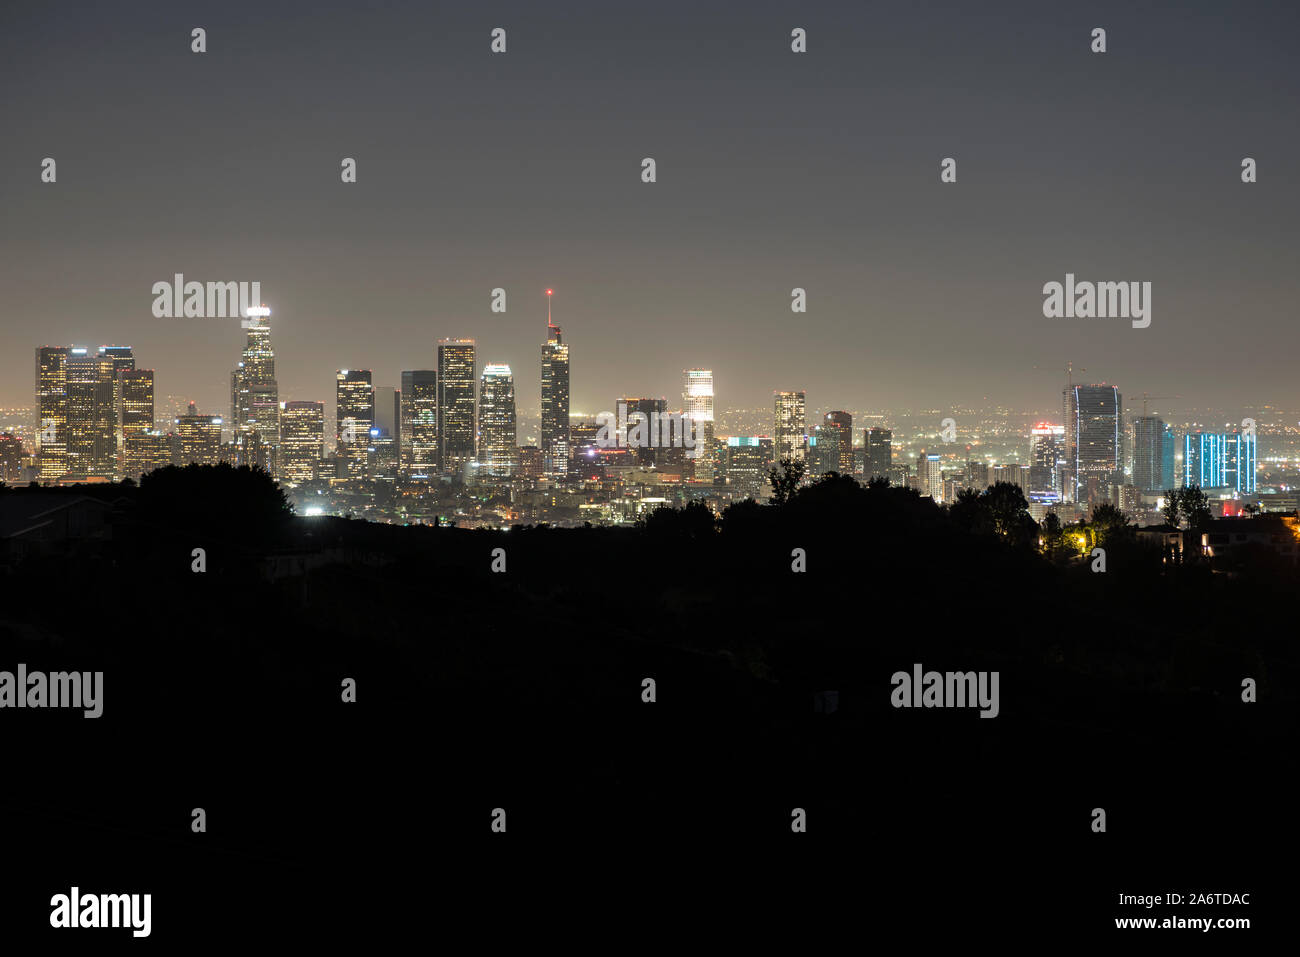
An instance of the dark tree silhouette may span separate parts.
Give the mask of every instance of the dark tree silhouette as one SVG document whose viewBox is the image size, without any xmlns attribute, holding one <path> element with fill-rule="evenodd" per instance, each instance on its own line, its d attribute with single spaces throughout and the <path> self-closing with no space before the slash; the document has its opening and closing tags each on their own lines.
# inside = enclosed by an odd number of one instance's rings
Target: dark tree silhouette
<svg viewBox="0 0 1300 957">
<path fill-rule="evenodd" d="M 773 490 L 773 503 L 779 505 L 785 505 L 792 500 L 806 471 L 806 464 L 802 461 L 786 458 L 779 461 L 779 472 L 777 466 L 770 469 L 768 478 Z"/>
<path fill-rule="evenodd" d="M 1127 516 L 1114 505 L 1108 502 L 1095 505 L 1091 514 L 1090 523 L 1093 529 L 1095 544 L 1102 545 L 1121 536 L 1130 525 Z"/>
<path fill-rule="evenodd" d="M 1166 523 L 1174 528 L 1178 528 L 1182 507 L 1182 495 L 1180 489 L 1175 488 L 1165 490 L 1162 510 Z"/>
</svg>

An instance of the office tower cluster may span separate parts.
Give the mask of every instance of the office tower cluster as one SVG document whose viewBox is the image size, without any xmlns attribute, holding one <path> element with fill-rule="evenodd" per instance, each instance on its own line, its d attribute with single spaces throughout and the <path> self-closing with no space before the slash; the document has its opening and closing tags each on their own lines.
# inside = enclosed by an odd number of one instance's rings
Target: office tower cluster
<svg viewBox="0 0 1300 957">
<path fill-rule="evenodd" d="M 964 487 L 982 490 L 1000 481 L 1021 487 L 1035 519 L 1065 505 L 1080 514 L 1103 501 L 1152 512 L 1166 489 L 1195 484 L 1222 499 L 1256 494 L 1255 429 L 1221 431 L 1192 427 L 1178 433 L 1158 415 L 1125 416 L 1121 391 L 1113 385 L 1068 383 L 1062 394 L 1062 422 L 1036 422 L 1029 430 L 1028 457 L 1020 462 L 981 462 L 969 444 L 963 468 L 949 435 L 920 449 L 904 437 L 895 455 L 894 429 L 859 424 L 862 444 L 854 448 L 854 412 L 818 412 L 810 424 L 806 391 L 774 391 L 770 434 L 718 435 L 714 369 L 682 369 L 680 408 L 664 397 L 623 395 L 616 399 L 614 422 L 578 421 L 571 413 L 570 345 L 555 322 L 547 289 L 546 329 L 540 348 L 540 428 L 523 445 L 514 372 L 506 361 L 480 361 L 476 339 L 447 337 L 430 342 L 430 368 L 404 370 L 396 386 L 377 383 L 370 368 L 336 370 L 333 413 L 321 398 L 281 398 L 269 307 L 249 307 L 242 322 L 243 349 L 230 377 L 230 408 L 221 414 L 195 407 L 159 415 L 153 370 L 138 368 L 130 346 L 42 346 L 35 350 L 35 431 L 25 451 L 22 437 L 0 432 L 0 481 L 82 482 L 131 480 L 168 465 L 228 463 L 264 469 L 297 496 L 316 495 L 321 513 L 340 502 L 339 514 L 383 504 L 381 515 L 399 520 L 441 517 L 442 500 L 472 489 L 469 498 L 492 503 L 499 519 L 571 522 L 632 520 L 656 506 L 703 499 L 716 509 L 737 498 L 766 496 L 770 471 L 785 459 L 801 464 L 806 482 L 830 473 L 908 485 L 941 505 L 953 502 Z"/>
<path fill-rule="evenodd" d="M 43 346 L 36 349 L 35 455 L 37 474 L 42 482 L 115 481 L 140 474 L 136 471 L 161 458 L 166 444 L 154 428 L 154 391 L 152 370 L 136 369 L 132 348 L 123 346 L 102 346 L 92 352 L 89 348 L 73 346 Z"/>
</svg>

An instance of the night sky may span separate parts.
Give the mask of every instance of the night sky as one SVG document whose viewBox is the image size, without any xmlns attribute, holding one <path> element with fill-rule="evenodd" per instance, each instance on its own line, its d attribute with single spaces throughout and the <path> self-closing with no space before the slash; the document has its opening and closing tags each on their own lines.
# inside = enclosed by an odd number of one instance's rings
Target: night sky
<svg viewBox="0 0 1300 957">
<path fill-rule="evenodd" d="M 994 401 L 1027 408 L 1058 406 L 1067 359 L 1126 393 L 1182 394 L 1190 405 L 1300 404 L 1297 347 L 1300 69 L 1294 51 L 1300 20 L 1297 3 L 833 2 L 167 3 L 0 5 L 0 404 L 31 405 L 36 345 L 126 343 L 157 376 L 157 395 L 189 395 L 204 411 L 228 412 L 230 372 L 244 343 L 237 319 L 155 319 L 151 286 L 180 272 L 197 281 L 260 281 L 272 318 L 281 398 L 333 400 L 334 369 L 372 367 L 376 385 L 398 385 L 401 369 L 433 368 L 438 337 L 477 337 L 480 362 L 504 361 L 515 371 L 521 413 L 536 407 L 547 288 L 572 351 L 573 411 L 609 410 L 618 394 L 665 395 L 680 405 L 682 368 L 714 368 L 719 407 L 769 405 L 773 389 L 807 389 L 810 407 L 878 408 Z M 1073 272 L 1078 279 L 1153 282 L 1153 321 L 1044 319 L 1042 285 Z M 790 289 L 808 289 L 808 314 L 790 313 Z M 790 53 L 791 28 L 808 30 L 808 54 Z M 957 184 L 939 183 L 940 159 L 957 159 Z M 358 183 L 340 183 L 342 157 L 358 159 Z M 1090 30 L 1108 29 L 1108 53 L 1090 53 Z M 1244 156 L 1259 161 L 1259 183 L 1241 184 Z M 508 30 L 508 53 L 489 52 L 491 29 Z M 57 159 L 58 183 L 40 183 L 41 159 Z M 507 289 L 508 313 L 490 312 L 490 290 Z M 207 54 L 189 52 L 194 26 L 207 29 Z M 642 184 L 640 161 L 655 157 L 659 182 Z"/>
</svg>

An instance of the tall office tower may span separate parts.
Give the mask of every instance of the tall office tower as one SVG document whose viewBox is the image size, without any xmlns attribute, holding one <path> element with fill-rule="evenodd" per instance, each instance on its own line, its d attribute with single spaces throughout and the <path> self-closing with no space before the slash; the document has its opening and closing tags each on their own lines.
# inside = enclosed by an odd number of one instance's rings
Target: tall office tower
<svg viewBox="0 0 1300 957">
<path fill-rule="evenodd" d="M 825 414 L 821 431 L 822 439 L 827 444 L 824 461 L 828 470 L 843 474 L 853 474 L 852 423 L 852 414 L 842 411 L 833 411 Z"/>
<path fill-rule="evenodd" d="M 879 478 L 888 478 L 892 468 L 892 430 L 880 428 L 870 428 L 864 436 L 865 453 L 864 477 L 868 480 Z"/>
<path fill-rule="evenodd" d="M 364 478 L 366 472 L 371 430 L 374 424 L 374 398 L 370 370 L 343 370 L 336 373 L 336 456 L 344 460 L 348 479 Z"/>
<path fill-rule="evenodd" d="M 375 386 L 374 391 L 374 418 L 373 427 L 380 429 L 381 433 L 395 439 L 400 447 L 400 393 L 398 389 L 388 386 Z"/>
<path fill-rule="evenodd" d="M 992 483 L 991 469 L 987 463 L 976 460 L 968 459 L 965 470 L 965 486 L 980 492 L 985 491 Z"/>
<path fill-rule="evenodd" d="M 600 443 L 601 427 L 593 423 L 581 422 L 570 427 L 571 452 L 569 462 L 569 479 L 580 482 L 598 478 L 602 471 L 602 457 Z"/>
<path fill-rule="evenodd" d="M 135 361 L 132 348 L 128 346 L 100 346 L 98 355 L 107 365 L 107 370 L 113 380 L 113 405 L 112 409 L 113 427 L 113 462 L 114 478 L 121 479 L 124 475 L 125 435 L 123 429 L 123 405 L 124 399 L 123 388 L 120 376 L 135 369 Z M 152 429 L 152 421 L 148 427 Z"/>
<path fill-rule="evenodd" d="M 426 478 L 436 473 L 438 449 L 437 422 L 438 394 L 436 370 L 409 370 L 402 372 L 399 402 L 400 437 L 399 441 L 401 470 L 408 476 Z"/>
<path fill-rule="evenodd" d="M 438 343 L 438 367 L 437 371 L 439 468 L 445 474 L 459 474 L 474 456 L 477 427 L 475 411 L 476 363 L 476 344 L 474 339 L 441 339 Z"/>
<path fill-rule="evenodd" d="M 279 404 L 278 387 L 275 377 L 274 353 L 270 340 L 270 310 L 262 305 L 246 309 L 247 315 L 240 323 L 246 332 L 246 343 L 239 363 L 231 375 L 232 395 L 230 421 L 236 445 L 248 445 L 250 449 L 260 449 L 265 445 L 273 449 L 279 445 Z M 258 441 L 246 440 L 240 437 L 248 433 L 257 434 Z M 265 457 L 259 452 L 259 460 Z"/>
<path fill-rule="evenodd" d="M 1224 435 L 1223 439 L 1225 466 L 1225 484 L 1242 494 L 1253 494 L 1256 490 L 1256 437 L 1254 432 L 1242 432 L 1238 431 Z"/>
<path fill-rule="evenodd" d="M 1110 486 L 1116 483 L 1121 472 L 1122 450 L 1122 398 L 1116 386 L 1094 385 L 1069 385 L 1063 392 L 1065 420 L 1065 500 L 1086 503 L 1102 502 L 1108 499 Z"/>
<path fill-rule="evenodd" d="M 280 415 L 280 440 L 279 471 L 281 479 L 288 482 L 301 483 L 316 478 L 324 453 L 324 403 L 312 401 L 289 401 L 281 404 Z"/>
<path fill-rule="evenodd" d="M 1059 494 L 1061 490 L 1061 465 L 1064 454 L 1064 426 L 1040 421 L 1031 428 L 1028 485 L 1024 487 L 1024 492 L 1051 493 Z"/>
<path fill-rule="evenodd" d="M 155 398 L 154 393 L 154 370 L 125 369 L 117 372 L 116 379 L 119 474 L 137 481 L 143 472 L 145 446 L 141 441 L 141 437 L 154 431 Z"/>
<path fill-rule="evenodd" d="M 91 354 L 84 348 L 72 347 L 67 362 L 68 428 L 67 471 L 78 476 L 100 476 L 112 479 L 117 473 L 115 382 L 114 369 L 117 359 L 102 352 Z"/>
<path fill-rule="evenodd" d="M 666 398 L 632 397 L 623 397 L 618 400 L 624 407 L 625 420 L 619 424 L 618 435 L 620 444 L 629 448 L 631 461 L 646 467 L 652 467 L 662 463 L 661 444 L 665 433 L 663 423 L 667 410 Z M 671 442 L 673 433 L 669 432 L 668 437 Z"/>
<path fill-rule="evenodd" d="M 67 363 L 70 356 L 70 348 L 45 346 L 36 348 L 36 410 L 37 460 L 42 482 L 55 479 L 67 472 L 67 424 L 68 406 L 67 383 Z"/>
<path fill-rule="evenodd" d="M 11 483 L 20 481 L 23 476 L 23 448 L 21 440 L 12 433 L 0 433 L 0 481 Z"/>
<path fill-rule="evenodd" d="M 918 488 L 922 496 L 927 496 L 940 505 L 943 501 L 943 486 L 940 455 L 933 453 L 927 453 L 923 450 L 917 457 L 917 476 Z"/>
<path fill-rule="evenodd" d="M 541 362 L 541 449 L 543 457 L 543 468 L 546 475 L 562 476 L 567 475 L 571 448 L 570 421 L 570 369 L 569 346 L 562 341 L 561 329 L 551 322 L 550 304 L 552 291 L 547 289 L 548 314 L 546 342 L 542 345 Z"/>
<path fill-rule="evenodd" d="M 482 376 L 479 398 L 480 435 L 478 461 L 489 476 L 507 478 L 514 474 L 518 465 L 515 392 L 512 372 L 506 363 L 487 363 Z"/>
<path fill-rule="evenodd" d="M 693 457 L 694 477 L 697 482 L 713 484 L 717 477 L 717 465 L 714 440 L 714 382 L 712 370 L 691 369 L 683 371 L 683 409 L 685 418 L 693 422 L 693 432 L 696 442 L 695 453 Z"/>
<path fill-rule="evenodd" d="M 216 465 L 222 458 L 221 438 L 223 418 L 215 415 L 204 415 L 198 413 L 194 402 L 189 402 L 187 413 L 175 419 L 176 430 L 179 439 L 180 455 L 179 460 L 176 464 L 183 466 L 193 463 L 201 465 Z"/>
<path fill-rule="evenodd" d="M 1133 418 L 1133 461 L 1132 484 L 1143 493 L 1155 493 L 1163 491 L 1171 487 L 1166 483 L 1165 466 L 1167 456 L 1165 444 L 1171 433 L 1164 422 L 1157 416 L 1142 415 Z"/>
<path fill-rule="evenodd" d="M 755 497 L 760 495 L 768 479 L 768 471 L 772 464 L 774 445 L 772 438 L 759 436 L 733 436 L 727 438 L 727 450 L 726 473 L 728 482 L 739 494 Z"/>
<path fill-rule="evenodd" d="M 805 415 L 806 395 L 805 391 L 779 391 L 775 394 L 775 453 L 778 463 L 786 458 L 801 462 L 806 461 L 807 449 Z"/>
</svg>

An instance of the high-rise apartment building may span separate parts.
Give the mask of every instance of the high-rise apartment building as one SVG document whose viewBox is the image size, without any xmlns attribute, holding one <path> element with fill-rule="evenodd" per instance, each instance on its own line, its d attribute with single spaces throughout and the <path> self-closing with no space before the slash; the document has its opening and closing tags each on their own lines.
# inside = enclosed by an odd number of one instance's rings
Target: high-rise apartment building
<svg viewBox="0 0 1300 957">
<path fill-rule="evenodd" d="M 1064 426 L 1040 421 L 1030 429 L 1030 460 L 1027 484 L 1022 489 L 1027 493 L 1041 493 L 1040 498 L 1059 500 L 1062 488 L 1062 476 L 1064 456 Z"/>
<path fill-rule="evenodd" d="M 1070 385 L 1064 391 L 1065 435 L 1065 500 L 1087 503 L 1108 501 L 1110 486 L 1117 483 L 1122 471 L 1122 399 L 1117 387 L 1102 385 Z"/>
<path fill-rule="evenodd" d="M 1132 485 L 1144 493 L 1157 493 L 1172 487 L 1174 480 L 1170 467 L 1174 460 L 1174 435 L 1163 420 L 1156 416 L 1142 415 L 1133 418 L 1133 460 Z"/>
</svg>

